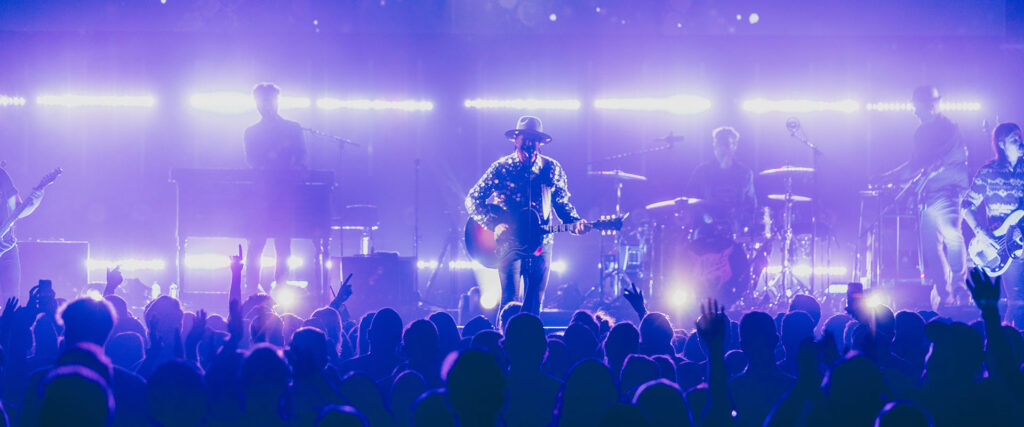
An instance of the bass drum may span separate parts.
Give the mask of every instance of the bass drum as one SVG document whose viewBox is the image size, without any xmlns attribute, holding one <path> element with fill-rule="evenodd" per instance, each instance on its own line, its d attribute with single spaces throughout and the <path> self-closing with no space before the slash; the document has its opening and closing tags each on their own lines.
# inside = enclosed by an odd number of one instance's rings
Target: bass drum
<svg viewBox="0 0 1024 427">
<path fill-rule="evenodd" d="M 655 261 L 658 271 L 655 275 L 658 283 L 657 288 L 662 299 L 668 298 L 674 304 L 690 304 L 695 305 L 708 298 L 716 298 L 720 304 L 728 307 L 739 301 L 752 285 L 751 266 L 743 246 L 729 237 L 715 234 L 709 235 L 699 235 L 691 241 L 685 237 L 690 234 L 687 230 L 673 228 L 663 228 L 659 236 Z"/>
</svg>

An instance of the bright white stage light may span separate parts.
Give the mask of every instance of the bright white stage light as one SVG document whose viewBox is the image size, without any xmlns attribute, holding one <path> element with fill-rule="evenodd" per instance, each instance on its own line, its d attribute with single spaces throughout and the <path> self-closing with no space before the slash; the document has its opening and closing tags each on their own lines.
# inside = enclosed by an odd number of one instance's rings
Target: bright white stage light
<svg viewBox="0 0 1024 427">
<path fill-rule="evenodd" d="M 95 301 L 100 301 L 104 300 L 104 296 L 102 294 L 98 289 L 93 288 L 87 290 L 85 296 L 86 297 Z"/>
<path fill-rule="evenodd" d="M 561 274 L 567 272 L 567 263 L 561 259 L 557 261 L 552 261 L 549 266 L 549 270 L 555 273 Z"/>
<path fill-rule="evenodd" d="M 865 104 L 865 109 L 869 111 L 889 112 L 894 111 L 913 111 L 914 107 L 912 103 L 908 102 L 878 102 Z M 938 107 L 940 111 L 980 111 L 982 107 L 981 102 L 967 102 L 941 101 Z"/>
<path fill-rule="evenodd" d="M 325 261 L 325 268 L 329 270 L 334 268 L 334 261 L 329 259 Z"/>
<path fill-rule="evenodd" d="M 317 108 L 325 110 L 347 109 L 358 110 L 388 110 L 411 111 L 433 111 L 434 105 L 431 101 L 419 100 L 383 100 L 351 99 L 319 98 L 316 102 Z"/>
<path fill-rule="evenodd" d="M 868 307 L 875 307 L 880 305 L 884 305 L 886 301 L 885 295 L 879 292 L 872 292 L 865 297 L 865 302 Z"/>
<path fill-rule="evenodd" d="M 684 286 L 678 286 L 678 288 L 671 294 L 670 298 L 670 302 L 674 307 L 679 308 L 685 308 L 691 301 L 692 297 L 692 293 L 682 287 Z"/>
<path fill-rule="evenodd" d="M 212 92 L 210 93 L 193 94 L 189 99 L 190 106 L 196 109 L 206 111 L 225 114 L 238 114 L 256 110 L 255 101 L 251 94 L 243 92 Z M 306 97 L 300 97 L 280 96 L 278 100 L 278 106 L 280 110 L 302 109 L 310 107 L 311 103 L 310 99 Z"/>
<path fill-rule="evenodd" d="M 161 259 L 135 259 L 131 258 L 116 260 L 102 260 L 89 258 L 86 263 L 88 269 L 92 271 L 110 269 L 120 266 L 121 271 L 131 271 L 135 272 L 142 271 L 162 271 L 166 269 L 166 262 Z"/>
<path fill-rule="evenodd" d="M 150 107 L 154 106 L 156 102 L 154 96 L 144 95 L 93 95 L 71 94 L 65 94 L 61 95 L 45 95 L 37 96 L 35 100 L 36 104 L 46 106 L 75 107 Z"/>
<path fill-rule="evenodd" d="M 690 95 L 677 95 L 672 97 L 662 98 L 612 98 L 598 99 L 593 102 L 596 109 L 643 111 L 662 111 L 677 114 L 694 114 L 706 111 L 711 108 L 711 101 L 702 97 Z"/>
<path fill-rule="evenodd" d="M 189 269 L 200 270 L 212 270 L 226 268 L 230 267 L 230 259 L 228 256 L 221 254 L 187 254 L 184 259 L 184 266 Z"/>
<path fill-rule="evenodd" d="M 290 309 L 295 306 L 298 300 L 297 291 L 290 286 L 286 285 L 277 287 L 274 290 L 274 301 L 280 306 L 286 310 Z"/>
<path fill-rule="evenodd" d="M 15 106 L 25 106 L 26 102 L 25 98 L 21 97 L 12 96 L 0 95 L 0 107 Z"/>
<path fill-rule="evenodd" d="M 419 260 L 418 262 L 417 260 L 417 268 L 420 269 L 433 269 L 437 268 L 438 262 L 436 261 Z"/>
<path fill-rule="evenodd" d="M 756 113 L 778 112 L 793 113 L 818 112 L 829 111 L 850 113 L 860 110 L 860 104 L 856 101 L 852 100 L 828 101 L 802 100 L 770 100 L 762 98 L 755 98 L 743 102 L 742 107 L 745 111 Z"/>
<path fill-rule="evenodd" d="M 296 270 L 300 268 L 304 265 L 304 261 L 301 257 L 292 256 L 287 259 L 286 264 L 290 270 Z"/>
<path fill-rule="evenodd" d="M 581 107 L 581 101 L 572 99 L 478 99 L 468 99 L 464 101 L 465 108 L 484 109 L 504 109 L 527 110 L 579 110 Z"/>
</svg>

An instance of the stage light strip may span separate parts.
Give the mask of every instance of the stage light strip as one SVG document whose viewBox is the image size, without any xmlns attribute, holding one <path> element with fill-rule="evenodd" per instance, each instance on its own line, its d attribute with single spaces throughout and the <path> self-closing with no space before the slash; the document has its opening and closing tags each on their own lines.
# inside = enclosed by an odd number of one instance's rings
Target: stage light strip
<svg viewBox="0 0 1024 427">
<path fill-rule="evenodd" d="M 711 108 L 711 101 L 703 97 L 688 95 L 678 95 L 666 98 L 610 98 L 598 99 L 593 102 L 596 109 L 616 110 L 639 111 L 663 111 L 678 114 L 694 114 L 706 111 Z"/>
<path fill-rule="evenodd" d="M 865 109 L 869 111 L 889 112 L 892 111 L 913 111 L 913 104 L 909 102 L 878 102 L 874 103 L 869 103 L 865 105 Z M 939 107 L 939 111 L 980 111 L 982 107 L 981 102 L 957 102 L 952 101 L 948 102 L 940 102 Z"/>
<path fill-rule="evenodd" d="M 434 105 L 432 102 L 423 100 L 380 100 L 321 98 L 316 101 L 317 108 L 325 110 L 347 109 L 356 110 L 387 110 L 410 111 L 430 111 L 434 109 Z"/>
<path fill-rule="evenodd" d="M 25 98 L 21 97 L 12 96 L 0 95 L 0 107 L 15 106 L 25 106 L 26 102 Z"/>
<path fill-rule="evenodd" d="M 191 107 L 199 110 L 225 114 L 238 114 L 256 110 L 255 101 L 250 93 L 240 92 L 211 92 L 190 95 L 189 102 Z M 279 110 L 304 109 L 311 107 L 311 100 L 306 97 L 300 97 L 280 96 L 278 102 Z"/>
<path fill-rule="evenodd" d="M 526 110 L 579 110 L 582 104 L 579 100 L 571 99 L 477 99 L 466 99 L 464 102 L 464 107 L 474 109 L 503 109 Z"/>
<path fill-rule="evenodd" d="M 73 108 L 78 107 L 153 107 L 156 103 L 154 96 L 144 95 L 94 95 L 72 94 L 65 94 L 61 95 L 42 95 L 35 98 L 36 105 L 50 106 L 69 107 Z"/>
<path fill-rule="evenodd" d="M 86 263 L 88 270 L 92 271 L 99 270 L 112 269 L 119 266 L 122 271 L 162 271 L 166 269 L 166 262 L 162 259 L 137 259 L 133 258 L 116 260 L 102 260 L 89 258 Z"/>
<path fill-rule="evenodd" d="M 822 112 L 827 111 L 848 113 L 860 110 L 860 105 L 857 101 L 851 100 L 829 101 L 803 100 L 771 100 L 763 98 L 755 98 L 743 102 L 742 106 L 743 110 L 755 113 L 781 112 L 790 113 Z"/>
<path fill-rule="evenodd" d="M 187 254 L 184 260 L 185 267 L 192 270 L 215 270 L 228 268 L 230 265 L 230 260 L 229 256 L 221 254 Z M 292 271 L 301 268 L 305 263 L 304 259 L 296 256 L 288 257 L 287 265 Z M 273 269 L 276 265 L 276 259 L 273 257 L 261 257 L 261 269 Z"/>
</svg>

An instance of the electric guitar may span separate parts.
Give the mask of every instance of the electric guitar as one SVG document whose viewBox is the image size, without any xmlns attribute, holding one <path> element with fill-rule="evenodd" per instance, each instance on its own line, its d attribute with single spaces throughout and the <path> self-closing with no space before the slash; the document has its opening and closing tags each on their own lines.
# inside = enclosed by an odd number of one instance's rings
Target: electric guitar
<svg viewBox="0 0 1024 427">
<path fill-rule="evenodd" d="M 502 222 L 510 227 L 502 235 L 500 240 L 495 238 L 495 233 L 485 228 L 473 219 L 468 219 L 465 229 L 465 241 L 467 250 L 472 259 L 484 266 L 490 268 L 495 268 L 500 264 L 502 254 L 507 256 L 513 254 L 524 256 L 537 255 L 541 252 L 545 234 L 570 231 L 576 227 L 572 224 L 542 225 L 540 215 L 532 209 L 524 209 L 517 212 L 500 211 L 499 215 L 504 216 Z M 606 231 L 616 231 L 621 230 L 625 216 L 603 219 L 587 223 L 586 228 Z M 499 254 L 500 243 L 508 243 L 509 253 Z"/>
<path fill-rule="evenodd" d="M 1024 210 L 1016 210 L 1010 214 L 998 228 L 992 232 L 996 247 L 983 243 L 979 238 L 972 239 L 968 247 L 968 252 L 976 265 L 983 268 L 990 276 L 998 276 L 1003 274 L 1009 267 L 1012 261 L 1024 255 L 1024 236 L 1022 236 L 1021 221 L 1024 217 Z"/>
<path fill-rule="evenodd" d="M 10 233 L 11 230 L 22 214 L 30 205 L 23 202 L 14 209 L 11 213 L 0 225 L 0 256 L 11 250 L 16 245 L 16 241 Z M 40 192 L 55 181 L 58 176 L 64 171 L 60 168 L 57 168 L 42 178 L 38 185 L 33 188 L 33 198 L 36 193 Z"/>
</svg>

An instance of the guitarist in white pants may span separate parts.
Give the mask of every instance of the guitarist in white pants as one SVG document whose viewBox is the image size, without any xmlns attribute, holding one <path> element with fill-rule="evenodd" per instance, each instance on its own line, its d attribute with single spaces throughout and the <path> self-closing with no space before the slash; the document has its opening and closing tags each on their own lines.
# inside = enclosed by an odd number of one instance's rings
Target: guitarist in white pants
<svg viewBox="0 0 1024 427">
<path fill-rule="evenodd" d="M 1002 123 L 993 130 L 993 147 L 996 157 L 981 167 L 975 175 L 968 193 L 962 203 L 962 208 L 965 221 L 974 232 L 974 240 L 971 245 L 973 255 L 973 249 L 987 247 L 998 248 L 1001 237 L 994 236 L 993 231 L 1003 225 L 1011 214 L 1023 207 L 1024 197 L 1024 162 L 1019 161 L 1024 154 L 1024 138 L 1020 127 L 1013 123 Z M 1017 328 L 1024 326 L 1024 260 L 1014 258 L 1001 275 L 1008 302 L 1006 321 L 1013 322 Z M 1008 236 L 1012 239 L 1016 227 L 1010 227 Z"/>
<path fill-rule="evenodd" d="M 20 296 L 20 286 L 21 274 L 19 253 L 13 229 L 0 237 L 0 247 L 11 247 L 0 256 L 0 301 L 12 297 Z M 22 201 L 18 191 L 10 177 L 4 169 L 0 168 L 0 224 L 5 222 L 22 203 L 27 205 L 18 218 L 27 216 L 32 213 L 42 200 L 42 191 L 33 192 L 29 199 Z"/>
<path fill-rule="evenodd" d="M 465 201 L 465 205 L 470 216 L 487 229 L 495 232 L 495 236 L 500 240 L 505 232 L 512 232 L 501 212 L 495 212 L 495 207 L 504 212 L 515 212 L 528 208 L 538 212 L 542 225 L 551 224 L 553 212 L 564 224 L 574 224 L 572 232 L 579 235 L 588 231 L 587 221 L 581 219 L 570 201 L 565 172 L 559 163 L 550 157 L 540 155 L 540 145 L 549 143 L 552 138 L 543 132 L 540 119 L 532 116 L 523 116 L 518 120 L 516 128 L 506 132 L 505 136 L 513 143 L 514 152 L 495 161 L 470 191 Z M 502 289 L 500 309 L 515 299 L 523 279 L 525 279 L 524 297 L 522 311 L 539 315 L 548 276 L 553 238 L 550 233 L 543 237 L 542 250 L 533 254 L 517 254 L 505 247 L 498 250 L 501 258 L 498 268 Z"/>
</svg>

